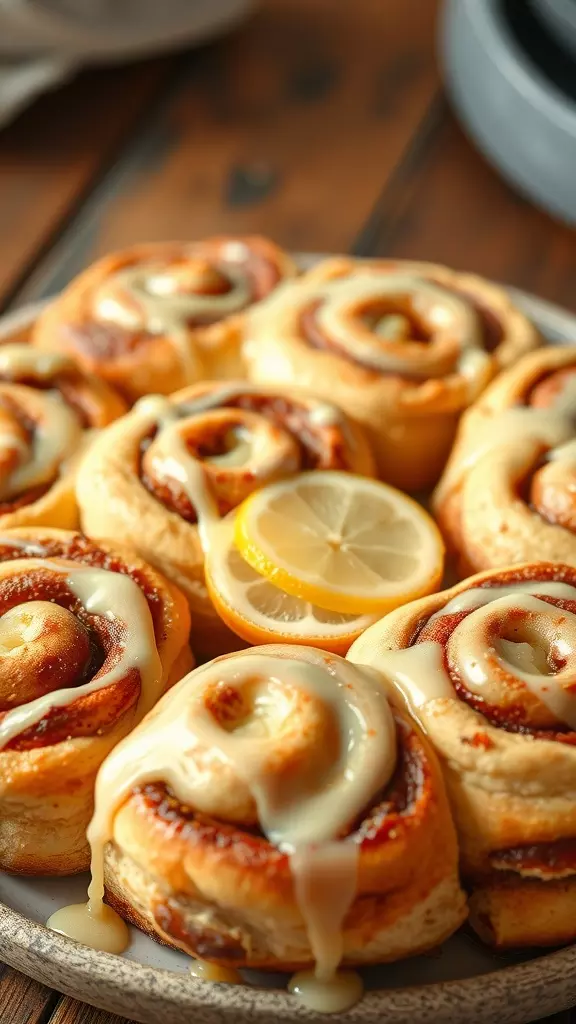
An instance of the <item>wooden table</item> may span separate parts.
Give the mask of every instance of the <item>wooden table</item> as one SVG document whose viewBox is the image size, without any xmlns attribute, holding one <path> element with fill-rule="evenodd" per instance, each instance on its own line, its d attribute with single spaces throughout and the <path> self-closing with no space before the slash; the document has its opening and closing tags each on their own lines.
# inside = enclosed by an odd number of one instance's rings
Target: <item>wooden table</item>
<svg viewBox="0 0 576 1024">
<path fill-rule="evenodd" d="M 467 141 L 444 99 L 434 52 L 438 0 L 264 0 L 258 14 L 238 34 L 202 49 L 117 69 L 90 71 L 43 99 L 0 134 L 0 310 L 53 293 L 99 253 L 137 241 L 202 236 L 216 231 L 261 231 L 294 250 L 335 250 L 439 260 L 515 284 L 576 310 L 576 234 L 535 209 L 504 184 Z M 84 1006 L 0 966 L 0 1019 L 3 1024 L 121 1024 L 120 1018 Z M 569 1013 L 553 1019 L 567 1023 Z"/>
</svg>

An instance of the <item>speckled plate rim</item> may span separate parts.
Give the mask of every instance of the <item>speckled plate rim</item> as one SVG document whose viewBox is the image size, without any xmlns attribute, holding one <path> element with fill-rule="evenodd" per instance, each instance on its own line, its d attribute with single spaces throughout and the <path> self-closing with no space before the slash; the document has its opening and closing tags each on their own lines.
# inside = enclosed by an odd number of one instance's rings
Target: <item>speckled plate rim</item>
<svg viewBox="0 0 576 1024">
<path fill-rule="evenodd" d="M 190 977 L 161 968 L 152 967 L 93 950 L 55 933 L 0 903 L 0 958 L 11 966 L 56 989 L 105 1010 L 133 1018 L 143 1024 L 184 1024 L 189 1015 L 194 1024 L 289 1024 L 326 1019 L 298 1005 L 285 990 L 243 986 L 208 985 Z M 567 1009 L 576 1003 L 576 944 L 521 963 L 462 980 L 368 991 L 362 1002 L 345 1014 L 333 1015 L 334 1024 L 411 1024 L 415 1021 L 449 1024 L 470 1019 L 477 1024 L 521 1024 Z M 521 307 L 535 320 L 550 341 L 576 341 L 576 317 L 554 305 L 511 288 Z M 28 327 L 41 310 L 44 302 L 26 306 L 0 319 L 0 340 Z M 303 266 L 315 262 L 319 257 L 307 254 L 300 259 Z"/>
</svg>

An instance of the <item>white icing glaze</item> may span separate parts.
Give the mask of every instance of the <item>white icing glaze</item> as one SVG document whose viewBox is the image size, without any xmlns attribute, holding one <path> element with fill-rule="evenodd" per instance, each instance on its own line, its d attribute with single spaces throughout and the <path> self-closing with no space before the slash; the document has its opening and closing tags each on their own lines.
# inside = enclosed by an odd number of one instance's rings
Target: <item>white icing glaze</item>
<svg viewBox="0 0 576 1024">
<path fill-rule="evenodd" d="M 315 1012 L 324 1014 L 343 1013 L 361 1000 L 363 992 L 363 982 L 357 971 L 343 970 L 328 980 L 319 979 L 313 971 L 301 971 L 296 973 L 289 982 L 288 988 L 304 1006 Z"/>
<path fill-rule="evenodd" d="M 78 416 L 67 404 L 58 392 L 46 392 L 37 397 L 41 405 L 41 415 L 36 424 L 30 445 L 16 433 L 11 433 L 5 428 L 0 434 L 0 448 L 12 449 L 17 453 L 18 459 L 16 466 L 0 478 L 0 500 L 8 500 L 33 487 L 47 483 L 58 476 L 62 463 L 77 450 L 82 440 L 82 427 Z"/>
<path fill-rule="evenodd" d="M 436 492 L 436 500 L 441 502 L 448 491 L 459 484 L 463 476 L 481 460 L 497 451 L 508 451 L 519 465 L 523 464 L 527 444 L 535 448 L 538 456 L 540 447 L 548 449 L 547 460 L 562 463 L 568 471 L 576 469 L 576 443 L 574 439 L 576 408 L 576 373 L 569 376 L 549 407 L 515 406 L 493 413 L 487 410 L 482 423 L 477 418 L 474 422 L 474 433 L 469 429 L 452 456 Z"/>
<path fill-rule="evenodd" d="M 86 904 L 74 904 L 60 909 L 50 916 L 46 923 L 47 927 L 60 934 L 73 937 L 78 941 L 94 949 L 119 954 L 125 950 L 129 943 L 129 930 L 123 920 L 112 909 L 101 903 L 95 911 Z"/>
<path fill-rule="evenodd" d="M 177 405 L 160 396 L 147 396 L 136 404 L 133 414 L 140 416 L 151 425 L 157 425 L 159 429 L 154 441 L 154 457 L 153 464 L 158 480 L 174 479 L 178 481 L 195 509 L 197 517 L 199 538 L 205 552 L 209 551 L 211 540 L 211 528 L 221 520 L 216 499 L 209 487 L 201 461 L 195 458 L 189 450 L 180 432 L 180 421 L 183 407 Z"/>
<path fill-rule="evenodd" d="M 437 499 L 458 485 L 467 472 L 481 460 L 497 451 L 510 451 L 521 465 L 526 444 L 539 448 L 546 448 L 561 452 L 566 443 L 572 441 L 574 430 L 571 420 L 565 416 L 558 415 L 547 409 L 536 409 L 528 407 L 514 407 L 493 415 L 487 415 L 481 424 L 477 420 L 473 438 L 469 429 L 465 435 L 465 439 L 452 456 L 437 491 Z"/>
<path fill-rule="evenodd" d="M 353 275 L 331 280 L 317 290 L 322 302 L 316 314 L 319 329 L 360 363 L 385 373 L 409 374 L 424 379 L 460 372 L 470 380 L 471 394 L 477 390 L 476 381 L 484 382 L 491 364 L 491 356 L 484 351 L 480 321 L 474 307 L 464 298 L 424 278 L 407 274 L 393 273 L 379 274 L 360 271 Z M 387 299 L 408 299 L 416 315 L 428 324 L 435 337 L 432 344 L 420 344 L 416 355 L 413 345 L 401 344 L 410 340 L 408 320 L 402 315 L 391 314 L 384 317 L 372 328 L 363 329 L 354 313 L 355 308 Z"/>
<path fill-rule="evenodd" d="M 542 594 L 559 599 L 576 600 L 576 588 L 560 581 L 540 581 L 536 580 L 528 582 L 513 582 L 508 584 L 486 587 L 471 588 L 464 590 L 450 601 L 429 619 L 433 621 L 442 616 L 478 608 L 484 605 L 504 597 L 514 597 L 519 600 L 526 594 Z"/>
<path fill-rule="evenodd" d="M 7 534 L 0 534 L 0 546 L 7 546 L 19 551 L 28 556 L 36 556 L 41 557 L 46 554 L 46 550 L 43 545 L 34 541 Z"/>
<path fill-rule="evenodd" d="M 161 396 L 147 396 L 135 404 L 132 414 L 142 418 L 144 430 L 155 425 L 159 428 L 153 442 L 151 457 L 155 475 L 159 481 L 177 480 L 196 512 L 200 542 L 205 554 L 209 552 L 216 540 L 215 526 L 221 521 L 217 501 L 211 489 L 202 461 L 194 456 L 186 444 L 181 432 L 182 424 L 187 419 L 216 412 L 241 395 L 269 395 L 266 390 L 242 383 L 223 386 L 191 400 L 176 404 Z M 205 461 L 230 470 L 249 469 L 254 478 L 266 481 L 275 478 L 282 463 L 281 441 L 275 427 L 263 416 L 247 411 L 238 410 L 245 420 L 245 427 L 241 422 L 235 427 L 237 442 L 224 454 L 208 457 Z M 306 398 L 301 401 L 311 420 L 316 426 L 343 425 L 343 417 L 339 410 L 330 404 Z M 285 472 L 296 471 L 299 465 L 291 459 L 291 445 L 285 445 Z"/>
<path fill-rule="evenodd" d="M 523 583 L 464 590 L 428 619 L 430 623 L 447 615 L 470 612 L 453 630 L 448 645 L 450 660 L 468 691 L 481 696 L 489 696 L 494 674 L 492 665 L 494 657 L 503 670 L 522 682 L 557 719 L 576 730 L 576 692 L 572 689 L 576 682 L 576 614 L 541 600 L 544 596 L 576 602 L 576 587 L 557 581 L 527 581 Z M 430 702 L 440 699 L 456 699 L 454 687 L 446 668 L 443 646 L 436 641 L 422 641 L 402 650 L 390 650 L 378 654 L 375 664 L 398 690 L 411 711 L 425 727 L 426 715 L 421 713 Z M 549 660 L 551 653 L 562 667 L 555 670 Z M 519 623 L 516 614 L 519 609 L 527 614 L 525 621 Z M 490 628 L 495 621 L 500 628 L 501 636 Z"/>
<path fill-rule="evenodd" d="M 377 675 L 307 647 L 265 647 L 208 663 L 174 686 L 137 730 L 118 745 L 101 767 L 97 780 L 95 813 L 87 834 L 92 847 L 92 880 L 89 891 L 89 913 L 97 913 L 103 896 L 103 861 L 105 844 L 112 836 L 115 813 L 134 787 L 159 780 L 168 785 L 179 801 L 196 809 L 217 815 L 223 801 L 233 798 L 235 808 L 254 802 L 262 829 L 272 843 L 288 854 L 298 903 L 316 962 L 317 990 L 350 990 L 347 980 L 333 982 L 343 953 L 343 922 L 355 896 L 358 848 L 353 840 L 339 838 L 392 775 L 396 758 L 396 737 L 393 716 Z M 308 699 L 321 707 L 337 746 L 334 752 L 305 739 L 294 739 L 293 701 L 301 703 L 305 713 Z M 222 687 L 234 689 L 244 702 L 237 720 L 221 725 L 205 698 Z M 281 744 L 300 745 L 290 774 L 275 765 Z M 309 987 L 306 978 L 294 984 Z M 356 999 L 361 991 L 356 983 Z"/>
<path fill-rule="evenodd" d="M 550 451 L 548 455 L 549 461 L 553 461 L 561 463 L 568 468 L 572 469 L 576 468 L 576 440 L 572 440 Z"/>
<path fill-rule="evenodd" d="M 195 978 L 215 983 L 234 984 L 243 984 L 243 978 L 237 970 L 196 958 L 191 961 L 189 970 L 191 975 Z"/>
<path fill-rule="evenodd" d="M 169 337 L 177 352 L 189 379 L 196 380 L 203 376 L 201 358 L 196 351 L 188 323 L 198 320 L 214 321 L 238 312 L 250 303 L 252 296 L 249 281 L 243 269 L 232 262 L 222 267 L 222 272 L 230 284 L 229 290 L 220 294 L 204 294 L 194 291 L 195 282 L 201 289 L 204 275 L 211 272 L 208 261 L 191 256 L 189 265 L 150 263 L 137 264 L 119 270 L 100 286 L 94 297 L 94 314 L 99 320 L 111 322 L 131 331 L 140 331 Z"/>
<path fill-rule="evenodd" d="M 52 380 L 60 374 L 75 370 L 76 366 L 71 358 L 64 354 L 53 352 L 45 352 L 26 344 L 14 344 L 0 346 L 0 378 L 16 381 L 23 378 L 27 379 L 31 378 L 44 382 Z"/>
<path fill-rule="evenodd" d="M 151 708 L 159 695 L 162 670 L 156 646 L 151 615 L 146 601 L 139 587 L 129 576 L 105 570 L 26 559 L 11 563 L 11 569 L 14 573 L 31 571 L 37 569 L 62 577 L 71 591 L 79 600 L 88 614 L 104 616 L 111 621 L 117 620 L 123 627 L 119 639 L 122 646 L 121 656 L 107 669 L 105 664 L 89 682 L 82 685 L 53 691 L 7 712 L 0 722 L 0 750 L 15 737 L 38 722 L 53 708 L 66 706 L 81 697 L 102 689 L 122 678 L 131 669 L 137 669 L 141 679 L 141 689 L 136 716 L 141 717 Z"/>
</svg>

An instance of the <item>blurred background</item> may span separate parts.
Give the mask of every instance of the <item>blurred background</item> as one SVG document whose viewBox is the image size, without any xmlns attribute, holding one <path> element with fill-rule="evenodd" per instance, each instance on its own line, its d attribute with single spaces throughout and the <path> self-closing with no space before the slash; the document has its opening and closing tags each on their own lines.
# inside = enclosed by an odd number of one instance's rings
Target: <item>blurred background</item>
<svg viewBox="0 0 576 1024">
<path fill-rule="evenodd" d="M 515 284 L 576 311 L 576 171 L 576 0 L 317 0 L 24 0 L 0 0 L 0 310 L 53 293 L 96 256 L 135 241 L 200 237 L 217 232 L 262 232 L 290 249 L 423 258 L 440 261 Z"/>
</svg>

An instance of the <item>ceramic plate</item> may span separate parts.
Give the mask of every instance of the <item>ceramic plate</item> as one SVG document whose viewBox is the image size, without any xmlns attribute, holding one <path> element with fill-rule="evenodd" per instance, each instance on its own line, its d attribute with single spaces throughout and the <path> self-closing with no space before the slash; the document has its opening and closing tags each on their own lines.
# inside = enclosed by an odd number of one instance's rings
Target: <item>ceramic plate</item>
<svg viewBox="0 0 576 1024">
<path fill-rule="evenodd" d="M 186 956 L 163 947 L 134 929 L 131 947 L 123 957 L 97 952 L 47 930 L 42 923 L 58 907 L 85 899 L 87 877 L 40 880 L 0 876 L 0 959 L 68 995 L 147 1024 L 290 1024 L 325 1019 L 297 1004 L 284 988 L 286 978 L 246 973 L 246 986 L 212 985 L 189 977 Z M 363 1001 L 350 1011 L 327 1019 L 353 1024 L 411 1024 L 415 1021 L 448 1024 L 466 1020 L 479 1024 L 521 1024 L 566 1009 L 576 1003 L 576 945 L 555 952 L 533 951 L 528 955 L 494 955 L 464 930 L 447 942 L 437 954 L 364 970 L 367 991 Z M 526 294 L 515 292 L 518 301 L 551 341 L 576 342 L 576 316 Z M 0 320 L 0 340 L 25 331 L 38 311 L 39 306 L 23 309 Z"/>
</svg>

